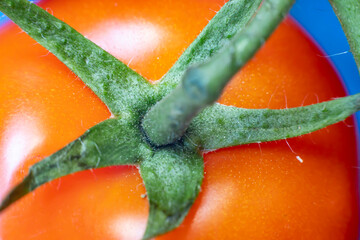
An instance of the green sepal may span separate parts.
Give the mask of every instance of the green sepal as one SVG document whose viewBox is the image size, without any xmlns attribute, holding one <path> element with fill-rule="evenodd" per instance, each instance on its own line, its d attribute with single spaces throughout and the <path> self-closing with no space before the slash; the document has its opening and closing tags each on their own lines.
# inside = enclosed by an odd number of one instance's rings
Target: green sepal
<svg viewBox="0 0 360 240">
<path fill-rule="evenodd" d="M 88 130 L 80 137 L 52 155 L 33 165 L 29 170 L 28 174 L 23 181 L 13 188 L 9 194 L 4 199 L 0 206 L 0 212 L 14 202 L 43 184 L 58 178 L 77 172 L 84 170 L 118 165 L 132 165 L 137 163 L 147 156 L 150 155 L 152 151 L 144 141 L 140 131 L 131 124 L 121 119 L 109 119 L 99 124 Z"/>
<path fill-rule="evenodd" d="M 202 156 L 197 152 L 179 147 L 167 147 L 156 151 L 153 157 L 146 159 L 141 163 L 140 168 L 141 175 L 145 184 L 150 205 L 150 211 L 146 230 L 142 239 L 149 239 L 169 231 L 180 225 L 196 198 L 199 192 L 203 177 L 203 169 L 204 169 Z"/>
<path fill-rule="evenodd" d="M 360 0 L 329 0 L 336 14 L 339 19 L 341 24 L 350 46 L 351 51 L 357 64 L 360 73 Z"/>
<path fill-rule="evenodd" d="M 11 19 L 28 34 L 40 44 L 46 48 L 65 64 L 88 86 L 92 89 L 95 93 L 109 108 L 112 113 L 116 116 L 120 115 L 125 112 L 136 109 L 138 111 L 145 110 L 150 101 L 152 103 L 152 95 L 154 88 L 150 83 L 141 76 L 126 65 L 114 57 L 86 38 L 74 29 L 65 23 L 34 4 L 26 0 L 0 0 L 0 11 L 7 15 Z"/>
<path fill-rule="evenodd" d="M 230 42 L 217 53 L 205 62 L 190 67 L 185 73 L 180 84 L 170 93 L 155 104 L 146 114 L 143 119 L 142 124 L 144 131 L 152 144 L 156 146 L 163 146 L 173 143 L 178 140 L 183 136 L 191 121 L 196 115 L 219 98 L 226 85 L 231 79 L 251 58 L 275 29 L 282 20 L 293 4 L 294 0 L 268 0 L 263 2 L 259 10 L 246 27 L 240 30 L 231 38 Z M 223 13 L 216 16 L 221 17 Z M 227 9 L 225 6 L 225 13 Z"/>
<path fill-rule="evenodd" d="M 244 28 L 256 12 L 262 0 L 230 0 L 225 4 L 207 25 L 189 47 L 185 51 L 164 77 L 159 84 L 160 92 L 163 96 L 167 94 L 178 85 L 186 71 L 190 66 L 204 62 L 215 54 L 223 47 L 228 44 L 233 36 Z"/>
<path fill-rule="evenodd" d="M 246 109 L 216 104 L 206 109 L 193 120 L 184 139 L 188 139 L 189 143 L 194 143 L 200 146 L 205 150 L 209 150 L 239 145 L 251 143 L 271 141 L 295 137 L 315 131 L 343 120 L 354 113 L 360 110 L 360 94 L 354 95 L 312 105 L 301 107 L 277 110 L 263 109 Z"/>
</svg>

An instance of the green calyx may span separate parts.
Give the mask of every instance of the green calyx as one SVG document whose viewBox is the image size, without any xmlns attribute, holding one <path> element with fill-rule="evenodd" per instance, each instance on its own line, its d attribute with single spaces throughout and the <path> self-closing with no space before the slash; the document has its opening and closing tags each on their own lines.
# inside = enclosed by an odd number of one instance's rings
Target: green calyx
<svg viewBox="0 0 360 240">
<path fill-rule="evenodd" d="M 360 29 L 359 25 L 360 21 L 360 0 L 329 0 L 335 12 L 338 17 L 346 36 L 350 46 L 351 51 L 357 64 L 360 73 Z"/>
<path fill-rule="evenodd" d="M 303 107 L 276 110 L 264 109 L 245 109 L 234 107 L 225 106 L 220 104 L 216 104 L 206 109 L 197 116 L 192 122 L 186 135 L 188 140 L 200 146 L 206 150 L 212 150 L 226 147 L 252 143 L 256 143 L 290 138 L 306 134 L 320 129 L 343 120 L 360 109 L 360 94 L 354 95 L 330 101 Z M 212 116 L 211 119 L 207 116 Z"/>
<path fill-rule="evenodd" d="M 153 144 L 158 146 L 170 144 L 179 139 L 183 136 L 191 121 L 199 112 L 216 101 L 220 96 L 223 89 L 230 80 L 247 61 L 255 54 L 258 49 L 281 21 L 291 6 L 293 2 L 292 0 L 271 0 L 263 2 L 261 7 L 251 21 L 248 21 L 248 25 L 241 30 L 237 29 L 237 33 L 231 39 L 228 44 L 206 61 L 200 64 L 193 66 L 186 71 L 182 77 L 181 83 L 169 94 L 160 101 L 151 109 L 147 113 L 144 118 L 142 125 L 147 135 L 152 141 Z M 219 11 L 220 15 L 224 14 L 224 11 Z M 258 1 L 258 5 L 262 2 Z"/>
<path fill-rule="evenodd" d="M 134 124 L 130 121 L 125 121 L 121 119 L 109 119 L 88 130 L 79 138 L 69 144 L 62 149 L 32 166 L 29 171 L 28 176 L 8 194 L 7 198 L 3 200 L 0 210 L 2 210 L 15 201 L 45 183 L 58 178 L 64 176 L 80 171 L 84 170 L 116 165 L 135 165 L 153 152 L 145 142 L 140 131 L 133 128 Z"/>
<path fill-rule="evenodd" d="M 27 177 L 10 192 L 0 205 L 1 212 L 23 196 L 44 184 L 57 178 L 83 170 L 118 165 L 138 165 L 145 185 L 150 206 L 149 218 L 143 239 L 148 239 L 167 232 L 177 227 L 182 222 L 198 195 L 204 174 L 201 150 L 209 150 L 249 143 L 269 141 L 294 137 L 314 131 L 343 120 L 360 109 L 360 94 L 310 106 L 281 110 L 255 109 L 243 109 L 217 104 L 213 104 L 230 78 L 247 62 L 280 22 L 292 4 L 292 0 L 230 0 L 225 5 L 157 85 L 152 85 L 137 73 L 90 41 L 65 23 L 57 19 L 40 8 L 26 0 L 0 0 L 0 9 L 33 38 L 55 55 L 89 86 L 109 108 L 115 117 L 103 122 L 86 131 L 84 135 L 69 144 L 62 149 L 32 166 Z M 360 26 L 346 20 L 356 13 L 341 1 L 333 0 L 332 3 L 339 16 L 350 39 L 352 50 L 357 61 L 360 54 L 358 46 Z M 355 0 L 345 0 L 350 3 Z"/>
<path fill-rule="evenodd" d="M 163 233 L 167 232 L 177 226 L 181 223 L 198 195 L 203 177 L 203 160 L 201 155 L 192 149 L 186 149 L 180 145 L 164 148 L 158 151 L 150 158 L 144 160 L 140 166 L 140 172 L 145 184 L 147 191 L 150 204 L 150 209 L 147 227 L 144 235 L 144 239 L 151 238 Z"/>
</svg>

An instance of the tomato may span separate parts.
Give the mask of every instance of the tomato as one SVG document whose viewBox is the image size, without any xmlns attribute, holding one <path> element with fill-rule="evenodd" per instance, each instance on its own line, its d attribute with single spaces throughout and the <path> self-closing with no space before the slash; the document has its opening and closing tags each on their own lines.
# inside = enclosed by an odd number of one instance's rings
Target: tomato
<svg viewBox="0 0 360 240">
<path fill-rule="evenodd" d="M 330 127 L 301 137 L 275 142 L 246 145 L 205 153 L 205 178 L 200 194 L 182 225 L 177 229 L 157 239 L 354 239 L 358 237 L 358 186 L 356 142 L 352 118 Z M 26 174 L 29 166 L 59 149 L 82 134 L 86 129 L 112 116 L 107 108 L 70 70 L 13 24 L 7 24 L 0 29 L 0 183 L 0 197 Z M 8 240 L 17 239 L 47 240 L 64 239 L 140 239 L 145 228 L 148 212 L 148 201 L 141 196 L 146 192 L 137 168 L 130 166 L 120 166 L 81 172 L 67 176 L 45 185 L 23 198 L 0 215 L 0 239 Z M 224 2 L 223 0 L 139 0 L 135 1 L 95 0 L 49 0 L 41 2 L 41 6 L 76 29 L 150 80 L 157 80 L 161 78 Z M 248 108 L 287 108 L 310 104 L 346 95 L 336 72 L 320 50 L 291 18 L 285 20 L 255 57 L 232 81 L 219 101 L 224 104 Z"/>
</svg>

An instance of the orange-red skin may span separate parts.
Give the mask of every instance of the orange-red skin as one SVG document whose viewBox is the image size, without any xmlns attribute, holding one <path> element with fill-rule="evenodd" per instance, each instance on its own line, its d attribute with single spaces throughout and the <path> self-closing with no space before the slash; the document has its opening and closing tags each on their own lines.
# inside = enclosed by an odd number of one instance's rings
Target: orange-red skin
<svg viewBox="0 0 360 240">
<path fill-rule="evenodd" d="M 308 135 L 283 141 L 246 145 L 205 153 L 205 176 L 201 192 L 185 221 L 178 229 L 158 238 L 165 239 L 358 239 L 358 169 L 354 123 L 351 118 L 346 121 Z M 110 113 L 106 107 L 70 70 L 13 24 L 7 24 L 0 29 L 0 198 L 14 184 L 24 177 L 29 166 L 54 152 L 79 136 L 88 128 L 110 117 Z M 53 240 L 68 239 L 91 240 L 140 239 L 144 230 L 148 213 L 148 200 L 141 197 L 145 190 L 136 167 L 120 166 L 77 173 L 46 184 L 16 203 L 0 215 L 0 240 Z M 139 0 L 135 1 L 91 0 L 49 0 L 39 4 L 66 22 L 150 80 L 157 80 L 161 78 L 224 2 L 223 0 Z M 291 19 L 287 19 L 254 58 L 233 80 L 219 101 L 224 104 L 250 108 L 284 108 L 310 104 L 346 95 L 342 85 L 332 66 L 315 45 Z"/>
</svg>

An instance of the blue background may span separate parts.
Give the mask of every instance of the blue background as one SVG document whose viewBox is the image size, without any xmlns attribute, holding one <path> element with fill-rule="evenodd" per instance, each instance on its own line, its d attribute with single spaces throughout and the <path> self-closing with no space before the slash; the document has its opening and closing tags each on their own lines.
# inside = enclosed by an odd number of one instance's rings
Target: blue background
<svg viewBox="0 0 360 240">
<path fill-rule="evenodd" d="M 349 46 L 342 30 L 340 24 L 333 11 L 328 1 L 329 0 L 297 0 L 290 13 L 307 31 L 313 38 L 318 43 L 335 66 L 338 72 L 342 78 L 349 94 L 360 93 L 360 77 L 354 60 L 351 53 L 349 51 Z M 0 13 L 0 24 L 1 24 L 9 20 L 6 17 Z M 360 113 L 357 113 L 357 122 L 359 127 L 360 119 Z M 35 0 L 33 2 L 37 2 L 40 0 Z M 358 129 L 358 136 L 360 132 Z"/>
</svg>

